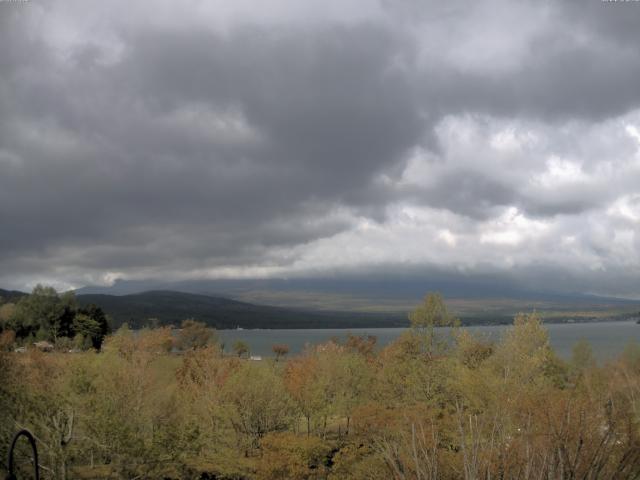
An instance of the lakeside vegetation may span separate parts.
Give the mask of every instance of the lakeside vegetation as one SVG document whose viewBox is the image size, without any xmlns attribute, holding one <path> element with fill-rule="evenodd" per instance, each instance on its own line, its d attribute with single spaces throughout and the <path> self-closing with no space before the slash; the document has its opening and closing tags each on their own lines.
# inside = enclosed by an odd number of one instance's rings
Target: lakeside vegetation
<svg viewBox="0 0 640 480">
<path fill-rule="evenodd" d="M 587 343 L 577 343 L 571 361 L 561 361 L 550 348 L 547 332 L 536 314 L 519 314 L 499 342 L 494 343 L 458 328 L 439 295 L 431 295 L 411 314 L 412 329 L 390 345 L 377 350 L 374 337 L 350 337 L 343 343 L 333 341 L 308 348 L 303 354 L 288 358 L 286 345 L 274 345 L 275 358 L 252 362 L 242 345 L 220 345 L 214 331 L 197 322 L 186 322 L 177 337 L 166 326 L 134 332 L 125 327 L 106 337 L 100 351 L 91 348 L 81 353 L 45 353 L 33 348 L 19 355 L 7 344 L 6 325 L 0 361 L 1 457 L 4 461 L 10 436 L 20 427 L 32 430 L 39 445 L 43 479 L 81 478 L 354 479 L 422 479 L 637 478 L 640 474 L 640 345 L 631 345 L 614 361 L 598 366 Z M 453 325 L 446 333 L 433 327 Z"/>
<path fill-rule="evenodd" d="M 9 301 L 0 304 L 0 344 L 7 346 L 17 342 L 20 345 L 30 345 L 36 342 L 49 342 L 60 350 L 79 349 L 85 350 L 91 348 L 99 350 L 106 335 L 112 330 L 107 317 L 101 308 L 94 304 L 79 306 L 73 292 L 59 293 L 52 287 L 37 285 L 30 295 L 15 296 Z"/>
</svg>

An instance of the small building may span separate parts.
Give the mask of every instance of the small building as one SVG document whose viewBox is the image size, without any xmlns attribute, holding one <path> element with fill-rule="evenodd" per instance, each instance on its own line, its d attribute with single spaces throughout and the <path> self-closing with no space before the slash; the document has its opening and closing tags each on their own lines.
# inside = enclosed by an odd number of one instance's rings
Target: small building
<svg viewBox="0 0 640 480">
<path fill-rule="evenodd" d="M 39 350 L 43 352 L 49 352 L 53 351 L 54 347 L 55 346 L 47 341 L 40 341 L 38 342 L 34 342 L 34 346 Z"/>
</svg>

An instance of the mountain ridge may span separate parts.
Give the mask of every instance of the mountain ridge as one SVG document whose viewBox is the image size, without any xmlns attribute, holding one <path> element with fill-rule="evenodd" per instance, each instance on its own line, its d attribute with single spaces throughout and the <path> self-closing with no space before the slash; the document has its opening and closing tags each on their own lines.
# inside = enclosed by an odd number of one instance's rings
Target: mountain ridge
<svg viewBox="0 0 640 480">
<path fill-rule="evenodd" d="M 223 329 L 242 327 L 243 328 L 342 328 L 407 326 L 408 322 L 402 313 L 390 314 L 365 314 L 354 312 L 322 312 L 290 309 L 265 305 L 259 305 L 223 297 L 165 290 L 154 290 L 146 292 L 119 296 L 103 294 L 78 294 L 77 299 L 81 305 L 96 303 L 113 319 L 113 327 L 126 323 L 135 328 L 153 324 L 178 326 L 184 320 L 190 318 L 203 322 L 212 327 Z"/>
<path fill-rule="evenodd" d="M 114 329 L 125 323 L 134 328 L 163 325 L 180 325 L 183 320 L 192 318 L 218 329 L 241 328 L 265 328 L 272 329 L 408 327 L 407 313 L 420 301 L 404 300 L 393 303 L 383 299 L 357 298 L 345 294 L 341 297 L 321 292 L 278 292 L 263 292 L 262 297 L 256 291 L 236 292 L 235 299 L 231 295 L 194 293 L 165 289 L 154 289 L 143 292 L 119 295 L 104 293 L 82 293 L 83 289 L 76 291 L 77 301 L 82 307 L 94 302 L 110 316 Z M 533 296 L 528 299 L 500 298 L 445 298 L 450 310 L 466 324 L 499 324 L 510 323 L 517 312 L 537 310 L 548 321 L 567 322 L 637 318 L 640 302 L 622 299 L 585 295 L 575 297 L 564 295 L 551 295 L 540 299 Z M 0 289 L 0 297 L 13 302 L 27 294 L 19 291 Z"/>
</svg>

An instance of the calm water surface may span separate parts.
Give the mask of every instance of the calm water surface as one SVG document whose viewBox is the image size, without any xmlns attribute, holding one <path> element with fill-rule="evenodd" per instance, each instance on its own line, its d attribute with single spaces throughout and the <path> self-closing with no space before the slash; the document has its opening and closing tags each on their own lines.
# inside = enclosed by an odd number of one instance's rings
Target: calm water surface
<svg viewBox="0 0 640 480">
<path fill-rule="evenodd" d="M 288 344 L 291 354 L 300 353 L 307 344 L 323 343 L 334 337 L 345 339 L 348 333 L 355 335 L 376 335 L 378 347 L 387 345 L 407 329 L 401 328 L 359 328 L 355 329 L 293 329 L 271 330 L 264 329 L 246 330 L 222 330 L 218 332 L 228 351 L 236 340 L 242 340 L 248 344 L 252 355 L 271 356 L 273 344 Z M 574 344 L 581 339 L 587 340 L 591 345 L 595 356 L 601 361 L 614 358 L 631 342 L 640 342 L 640 326 L 634 322 L 594 322 L 592 323 L 557 324 L 546 324 L 552 346 L 561 357 L 569 358 Z M 481 326 L 463 327 L 472 332 L 481 334 L 497 340 L 508 326 Z"/>
</svg>

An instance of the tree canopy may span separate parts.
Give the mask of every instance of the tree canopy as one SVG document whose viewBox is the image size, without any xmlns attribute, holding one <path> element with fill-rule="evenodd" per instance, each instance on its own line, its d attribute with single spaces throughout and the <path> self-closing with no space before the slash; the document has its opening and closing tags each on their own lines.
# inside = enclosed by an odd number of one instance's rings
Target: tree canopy
<svg viewBox="0 0 640 480">
<path fill-rule="evenodd" d="M 41 450 L 42 479 L 51 480 L 74 478 L 154 479 L 213 478 L 224 480 L 450 480 L 551 478 L 556 479 L 637 478 L 640 471 L 640 345 L 631 343 L 618 357 L 599 365 L 586 342 L 577 343 L 570 361 L 556 356 L 539 314 L 519 314 L 501 336 L 489 338 L 458 328 L 435 351 L 425 348 L 425 333 L 444 322 L 425 312 L 425 321 L 382 348 L 375 348 L 375 337 L 354 337 L 307 347 L 301 354 L 259 361 L 247 359 L 246 345 L 236 344 L 235 352 L 227 355 L 211 344 L 174 352 L 172 331 L 168 327 L 133 331 L 125 326 L 106 338 L 100 355 L 87 352 L 74 355 L 44 354 L 34 349 L 22 354 L 6 351 L 0 334 L 0 435 L 8 439 L 17 425 L 33 430 Z M 92 316 L 86 311 L 75 314 L 71 327 L 92 335 Z M 0 478 L 6 453 L 6 445 L 0 441 Z M 199 332 L 201 327 L 188 322 L 185 326 Z"/>
<path fill-rule="evenodd" d="M 0 329 L 13 331 L 18 341 L 30 342 L 40 340 L 46 340 L 56 344 L 63 344 L 65 340 L 74 340 L 76 346 L 99 349 L 105 337 L 110 331 L 109 321 L 101 308 L 93 304 L 82 307 L 78 306 L 73 292 L 58 293 L 53 287 L 37 285 L 30 295 L 26 295 L 20 298 L 16 304 L 6 304 L 1 307 L 0 324 Z"/>
</svg>

